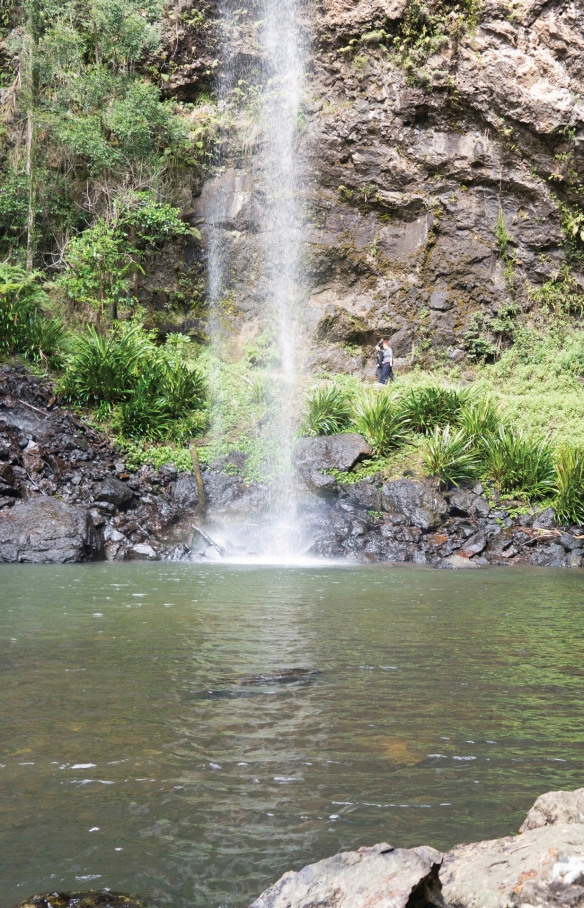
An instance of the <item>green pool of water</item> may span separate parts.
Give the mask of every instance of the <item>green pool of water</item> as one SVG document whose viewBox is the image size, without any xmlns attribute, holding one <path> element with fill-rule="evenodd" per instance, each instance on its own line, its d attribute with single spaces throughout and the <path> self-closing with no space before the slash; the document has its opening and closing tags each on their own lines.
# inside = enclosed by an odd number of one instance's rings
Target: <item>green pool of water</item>
<svg viewBox="0 0 584 908">
<path fill-rule="evenodd" d="M 513 833 L 539 792 L 584 785 L 584 580 L 581 572 L 511 569 L 456 573 L 406 567 L 304 568 L 121 564 L 71 567 L 0 567 L 0 908 L 6 908 L 38 891 L 109 887 L 178 908 L 244 908 L 284 871 L 342 850 L 383 840 L 402 846 L 426 843 L 445 849 L 457 842 Z M 254 677 L 296 666 L 322 673 L 291 683 Z"/>
</svg>

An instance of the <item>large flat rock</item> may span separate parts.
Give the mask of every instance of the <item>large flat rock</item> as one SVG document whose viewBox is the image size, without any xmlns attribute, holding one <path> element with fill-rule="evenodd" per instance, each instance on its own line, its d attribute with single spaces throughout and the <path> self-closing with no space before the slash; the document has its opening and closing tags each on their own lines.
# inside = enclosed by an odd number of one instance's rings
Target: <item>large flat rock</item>
<svg viewBox="0 0 584 908">
<path fill-rule="evenodd" d="M 563 905 L 573 908 L 584 906 L 584 871 L 584 824 L 561 824 L 530 829 L 520 835 L 489 841 L 457 846 L 446 854 L 440 875 L 446 905 L 450 908 L 507 908 L 516 906 Z"/>
<path fill-rule="evenodd" d="M 87 510 L 51 497 L 40 497 L 16 503 L 13 507 L 0 512 L 0 561 L 11 563 L 73 563 L 91 560 L 101 555 L 101 542 Z"/>
<path fill-rule="evenodd" d="M 369 848 L 363 848 L 353 852 L 346 852 L 307 866 L 298 872 L 288 872 L 274 885 L 265 891 L 250 908 L 407 908 L 429 908 L 433 905 L 442 906 L 438 873 L 442 857 L 441 853 L 431 848 L 395 849 L 384 842 Z"/>
</svg>

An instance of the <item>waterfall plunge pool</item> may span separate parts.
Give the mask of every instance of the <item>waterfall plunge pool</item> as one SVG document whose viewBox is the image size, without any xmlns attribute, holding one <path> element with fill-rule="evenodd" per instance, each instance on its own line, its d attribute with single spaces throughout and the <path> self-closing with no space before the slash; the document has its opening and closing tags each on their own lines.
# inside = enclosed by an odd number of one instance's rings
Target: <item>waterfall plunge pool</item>
<svg viewBox="0 0 584 908">
<path fill-rule="evenodd" d="M 537 795 L 549 789 L 581 787 L 584 746 L 584 602 L 581 572 L 514 568 L 455 573 L 415 567 L 277 567 L 165 564 L 98 564 L 62 567 L 2 566 L 0 609 L 0 908 L 7 908 L 38 891 L 110 888 L 177 908 L 244 908 L 283 872 L 337 852 L 384 840 L 403 847 L 423 843 L 446 849 L 455 843 L 514 833 Z M 309 669 L 321 674 L 285 674 L 291 668 Z"/>
</svg>

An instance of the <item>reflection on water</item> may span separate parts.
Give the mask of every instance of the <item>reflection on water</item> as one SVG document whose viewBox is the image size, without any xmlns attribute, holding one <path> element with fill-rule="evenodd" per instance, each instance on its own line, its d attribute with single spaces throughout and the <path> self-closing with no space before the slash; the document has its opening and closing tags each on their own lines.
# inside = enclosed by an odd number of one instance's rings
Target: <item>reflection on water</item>
<svg viewBox="0 0 584 908">
<path fill-rule="evenodd" d="M 582 575 L 578 572 L 491 569 L 470 574 L 401 567 L 305 568 L 122 564 L 73 567 L 0 567 L 0 908 L 6 908 L 36 891 L 107 887 L 149 897 L 173 908 L 244 906 L 283 871 L 339 851 L 382 840 L 405 846 L 423 842 L 445 849 L 455 842 L 512 833 L 536 795 L 551 788 L 582 786 L 584 664 Z M 292 667 L 321 673 L 285 674 Z"/>
</svg>

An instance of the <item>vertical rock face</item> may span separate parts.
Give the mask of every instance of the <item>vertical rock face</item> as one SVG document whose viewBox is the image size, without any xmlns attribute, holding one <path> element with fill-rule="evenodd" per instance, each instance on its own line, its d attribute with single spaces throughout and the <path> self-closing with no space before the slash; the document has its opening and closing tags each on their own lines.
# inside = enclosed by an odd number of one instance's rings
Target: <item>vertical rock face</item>
<svg viewBox="0 0 584 908">
<path fill-rule="evenodd" d="M 584 9 L 572 0 L 521 0 L 511 8 L 505 1 L 489 0 L 461 18 L 445 3 L 447 18 L 438 22 L 437 3 L 428 4 L 427 31 L 435 37 L 423 44 L 415 5 L 409 0 L 323 0 L 317 15 L 298 4 L 311 49 L 298 142 L 305 211 L 304 249 L 306 309 L 305 341 L 322 352 L 334 344 L 368 345 L 379 334 L 391 336 L 396 356 L 408 355 L 413 347 L 430 361 L 436 348 L 447 349 L 455 360 L 459 355 L 474 312 L 487 324 L 512 298 L 520 305 L 530 305 L 530 292 L 562 267 L 563 257 L 560 202 L 575 203 L 584 168 Z M 255 176 L 254 151 L 262 141 L 245 116 L 224 145 L 226 171 L 204 187 L 199 208 L 204 244 L 213 229 L 221 232 L 230 262 L 230 299 L 237 301 L 237 327 L 242 319 L 252 325 L 261 322 L 262 287 L 254 264 L 266 239 L 261 230 L 264 199 Z M 253 39 L 254 10 L 250 7 L 247 20 L 242 16 L 232 47 L 257 47 Z M 211 222 L 209 201 L 214 192 L 221 194 L 222 223 Z M 504 225 L 508 254 L 514 261 L 511 279 L 496 233 Z M 352 371 L 360 365 L 337 355 L 336 369 Z M 181 93 L 185 92 L 188 68 L 183 71 Z"/>
<path fill-rule="evenodd" d="M 102 544 L 87 510 L 54 498 L 45 497 L 17 503 L 11 508 L 0 512 L 0 561 L 26 563 L 72 563 L 89 560 L 102 556 Z"/>
<path fill-rule="evenodd" d="M 441 888 L 438 876 L 442 855 L 432 848 L 396 849 L 385 843 L 362 849 L 354 852 L 346 852 L 305 867 L 300 871 L 287 873 L 255 901 L 250 908 L 344 908 L 429 908 L 434 905 L 442 907 Z"/>
</svg>

